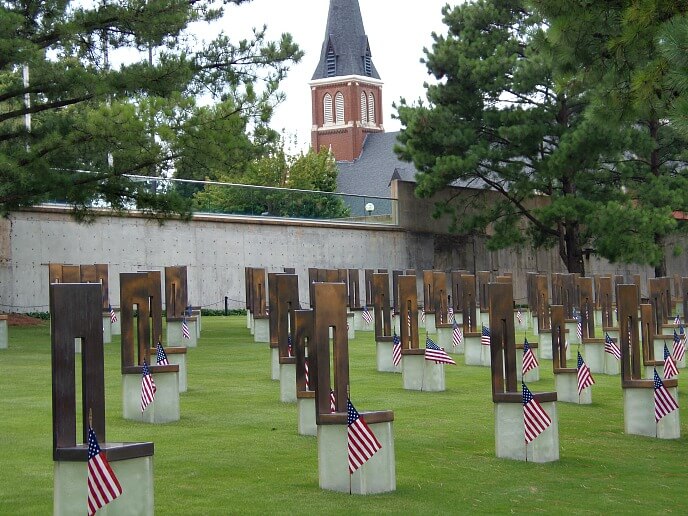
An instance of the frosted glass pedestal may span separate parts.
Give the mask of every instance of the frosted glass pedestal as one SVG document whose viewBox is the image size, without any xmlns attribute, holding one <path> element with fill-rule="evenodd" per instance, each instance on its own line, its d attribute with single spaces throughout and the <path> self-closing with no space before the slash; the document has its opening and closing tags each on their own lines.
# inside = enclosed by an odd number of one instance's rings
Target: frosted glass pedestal
<svg viewBox="0 0 688 516">
<path fill-rule="evenodd" d="M 103 344 L 111 343 L 112 341 L 111 321 L 110 317 L 109 312 L 103 314 L 102 318 L 103 326 Z"/>
<path fill-rule="evenodd" d="M 377 370 L 380 372 L 386 372 L 401 373 L 401 364 L 395 366 L 393 362 L 393 346 L 392 337 L 383 337 L 376 339 L 376 354 Z"/>
<path fill-rule="evenodd" d="M 626 434 L 639 435 L 664 439 L 680 439 L 680 408 L 663 417 L 659 422 L 655 422 L 654 403 L 654 389 L 650 383 L 650 388 L 634 388 L 628 387 L 623 389 L 624 405 L 624 430 Z M 677 387 L 666 387 L 668 391 L 679 404 Z"/>
<path fill-rule="evenodd" d="M 317 428 L 315 416 L 315 393 L 309 390 L 308 393 L 301 393 L 297 400 L 298 428 L 298 434 L 306 436 L 317 436 Z"/>
<path fill-rule="evenodd" d="M 592 404 L 592 389 L 589 387 L 583 390 L 583 391 L 579 397 L 577 386 L 577 372 L 565 372 L 563 373 L 557 373 L 554 375 L 555 381 L 555 387 L 557 394 L 557 400 L 561 402 L 565 402 L 577 404 Z"/>
<path fill-rule="evenodd" d="M 116 321 L 111 323 L 111 334 L 112 336 L 116 336 L 121 335 L 121 324 L 120 309 L 118 308 L 112 308 L 115 313 L 116 317 Z"/>
<path fill-rule="evenodd" d="M 254 342 L 259 343 L 268 343 L 270 339 L 269 326 L 269 317 L 262 317 L 258 318 L 254 318 Z"/>
<path fill-rule="evenodd" d="M 582 346 L 582 355 L 591 372 L 592 373 L 605 374 L 605 364 L 604 339 L 584 339 Z"/>
<path fill-rule="evenodd" d="M 156 424 L 178 421 L 180 417 L 179 386 L 179 374 L 176 366 L 155 366 L 151 369 L 156 388 L 155 400 L 147 406 L 145 411 L 141 412 L 141 373 L 127 373 L 122 375 L 123 397 L 123 419 Z M 162 373 L 159 368 L 170 369 Z"/>
<path fill-rule="evenodd" d="M 189 339 L 185 338 L 182 331 L 183 318 L 168 318 L 167 321 L 166 342 L 168 346 L 193 348 L 197 347 L 197 335 L 196 326 L 197 322 L 194 317 L 187 317 L 186 319 L 189 330 Z"/>
<path fill-rule="evenodd" d="M 280 380 L 280 373 L 279 352 L 279 348 L 275 347 L 270 349 L 271 361 L 271 380 L 276 381 Z"/>
<path fill-rule="evenodd" d="M 280 382 L 280 401 L 284 403 L 295 403 L 297 399 L 296 394 L 296 368 L 295 363 L 291 363 L 285 364 L 283 363 L 278 365 L 280 370 L 279 376 Z"/>
<path fill-rule="evenodd" d="M 395 461 L 393 427 L 392 421 L 376 423 L 366 422 L 382 446 L 375 454 L 350 476 L 348 465 L 347 424 L 317 425 L 319 485 L 321 489 L 354 494 L 365 495 L 396 491 L 396 482 Z M 364 420 L 367 414 L 361 413 Z"/>
<path fill-rule="evenodd" d="M 464 333 L 464 355 L 465 365 L 476 366 L 482 366 L 482 354 L 481 333 Z"/>
<path fill-rule="evenodd" d="M 445 390 L 445 381 L 444 364 L 436 364 L 435 362 L 426 360 L 424 350 L 420 350 L 423 354 L 402 354 L 402 380 L 404 389 L 409 390 L 432 392 L 440 392 Z"/>
<path fill-rule="evenodd" d="M 0 315 L 0 349 L 8 349 L 8 315 Z"/>
<path fill-rule="evenodd" d="M 542 407 L 552 420 L 552 424 L 530 443 L 525 444 L 523 405 L 522 403 L 499 402 L 494 404 L 495 424 L 495 445 L 497 457 L 530 462 L 542 463 L 555 461 L 559 460 L 558 416 L 555 401 L 551 402 L 540 402 Z"/>
<path fill-rule="evenodd" d="M 120 460 L 107 459 L 122 488 L 122 494 L 117 498 L 97 511 L 98 516 L 135 515 L 154 515 L 154 489 L 153 456 L 146 456 Z M 53 516 L 68 516 L 87 513 L 87 474 L 88 463 L 84 461 L 70 461 L 60 460 L 54 462 Z M 106 449 L 115 444 L 109 443 L 105 445 L 101 444 L 101 449 Z"/>
</svg>

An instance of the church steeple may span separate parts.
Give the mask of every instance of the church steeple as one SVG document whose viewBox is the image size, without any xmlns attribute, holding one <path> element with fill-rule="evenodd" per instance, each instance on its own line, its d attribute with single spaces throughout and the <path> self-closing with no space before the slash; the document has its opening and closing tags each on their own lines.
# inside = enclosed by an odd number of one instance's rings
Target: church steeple
<svg viewBox="0 0 688 516">
<path fill-rule="evenodd" d="M 329 10 L 326 30 L 320 58 L 314 74 L 311 80 L 325 79 L 330 77 L 355 75 L 380 79 L 379 75 L 373 63 L 369 44 L 364 27 L 358 0 L 331 0 Z"/>
<path fill-rule="evenodd" d="M 373 62 L 369 43 L 364 27 L 358 0 L 330 0 L 327 24 L 320 57 L 311 82 L 313 115 L 312 146 L 316 149 L 330 147 L 337 161 L 353 161 L 360 156 L 367 133 L 384 131 L 382 124 L 381 94 L 382 82 Z"/>
</svg>

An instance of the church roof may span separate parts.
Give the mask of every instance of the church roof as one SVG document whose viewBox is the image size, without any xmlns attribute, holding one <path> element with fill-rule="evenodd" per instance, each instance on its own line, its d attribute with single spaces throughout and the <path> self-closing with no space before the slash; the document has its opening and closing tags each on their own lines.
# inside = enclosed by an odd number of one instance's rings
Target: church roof
<svg viewBox="0 0 688 516">
<path fill-rule="evenodd" d="M 389 197 L 390 193 L 389 186 L 392 178 L 415 182 L 416 169 L 413 164 L 399 160 L 393 150 L 399 132 L 391 132 L 387 133 L 369 133 L 366 138 L 362 154 L 360 158 L 353 162 L 338 162 L 337 192 L 385 197 Z"/>
<path fill-rule="evenodd" d="M 394 179 L 416 183 L 417 170 L 412 163 L 403 161 L 398 158 L 393 150 L 396 143 L 399 132 L 388 132 L 386 133 L 369 133 L 366 138 L 361 156 L 353 162 L 338 162 L 337 192 L 351 194 L 385 197 L 390 197 L 390 183 Z M 456 180 L 448 186 L 463 188 L 476 189 L 483 189 L 488 186 L 480 180 Z"/>
<path fill-rule="evenodd" d="M 366 36 L 358 0 L 330 0 L 327 27 L 319 61 L 312 79 L 316 80 L 331 77 L 355 75 L 380 79 L 379 75 L 372 61 L 368 40 Z M 331 49 L 335 57 L 334 66 L 331 61 L 328 68 L 328 53 Z"/>
</svg>

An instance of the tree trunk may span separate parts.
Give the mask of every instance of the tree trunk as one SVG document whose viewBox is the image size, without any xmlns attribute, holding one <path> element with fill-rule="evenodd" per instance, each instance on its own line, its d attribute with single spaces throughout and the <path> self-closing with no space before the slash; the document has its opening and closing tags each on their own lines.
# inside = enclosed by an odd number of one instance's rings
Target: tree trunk
<svg viewBox="0 0 688 516">
<path fill-rule="evenodd" d="M 582 276 L 586 275 L 583 259 L 582 248 L 579 242 L 578 233 L 578 223 L 559 223 L 559 254 L 569 273 L 578 273 Z"/>
<path fill-rule="evenodd" d="M 658 119 L 651 119 L 648 123 L 650 135 L 655 145 L 650 155 L 650 164 L 651 172 L 655 177 L 659 177 L 660 173 L 660 163 L 658 134 L 660 125 Z M 666 258 L 662 250 L 661 261 L 655 268 L 655 277 L 663 277 L 667 275 L 666 262 Z M 655 244 L 662 248 L 663 248 L 663 238 L 661 234 L 655 233 L 654 238 Z"/>
<path fill-rule="evenodd" d="M 663 277 L 667 276 L 666 258 L 664 253 L 662 253 L 661 262 L 655 266 L 655 277 L 660 278 L 658 277 Z M 663 240 L 660 234 L 655 234 L 655 243 L 660 246 L 664 245 L 663 244 Z"/>
</svg>

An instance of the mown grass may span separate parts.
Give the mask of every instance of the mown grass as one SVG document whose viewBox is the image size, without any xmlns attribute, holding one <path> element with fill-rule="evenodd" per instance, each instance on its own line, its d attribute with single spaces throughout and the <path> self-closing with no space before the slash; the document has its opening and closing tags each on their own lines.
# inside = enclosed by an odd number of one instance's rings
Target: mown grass
<svg viewBox="0 0 688 516">
<path fill-rule="evenodd" d="M 489 368 L 446 366 L 446 392 L 432 393 L 404 391 L 400 375 L 377 373 L 372 332 L 359 332 L 350 345 L 351 399 L 360 411 L 393 408 L 397 483 L 395 493 L 364 497 L 328 492 L 318 489 L 316 438 L 297 436 L 295 405 L 279 403 L 279 384 L 270 380 L 268 345 L 253 343 L 242 316 L 203 318 L 204 331 L 198 348 L 188 350 L 188 392 L 181 395 L 181 421 L 172 424 L 152 425 L 124 421 L 121 416 L 121 386 L 119 341 L 106 345 L 106 387 L 108 438 L 112 441 L 153 441 L 155 445 L 155 506 L 157 514 L 324 514 L 367 513 L 440 514 L 453 513 L 688 513 L 687 424 L 682 423 L 682 439 L 669 441 L 624 435 L 622 397 L 619 378 L 597 375 L 591 407 L 559 403 L 560 462 L 542 465 L 497 459 L 494 455 L 493 418 Z M 53 463 L 51 459 L 51 389 L 49 328 L 47 324 L 34 328 L 10 328 L 10 349 L 0 351 L 0 514 L 51 514 L 52 508 Z M 550 360 L 541 362 L 541 381 L 529 385 L 533 391 L 552 390 L 553 386 Z"/>
</svg>

